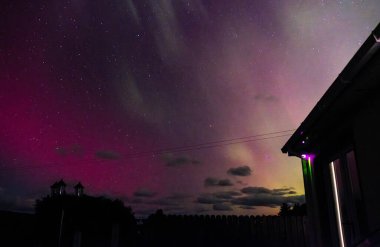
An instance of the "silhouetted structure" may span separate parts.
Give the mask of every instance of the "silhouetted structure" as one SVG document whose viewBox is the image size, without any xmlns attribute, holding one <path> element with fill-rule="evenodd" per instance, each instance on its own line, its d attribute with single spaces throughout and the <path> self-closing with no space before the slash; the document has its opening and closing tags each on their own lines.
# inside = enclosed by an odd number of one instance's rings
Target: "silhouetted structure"
<svg viewBox="0 0 380 247">
<path fill-rule="evenodd" d="M 124 207 L 123 202 L 119 200 L 112 200 L 102 197 L 94 197 L 83 194 L 83 187 L 79 182 L 75 187 L 75 194 L 66 194 L 64 190 L 59 190 L 67 185 L 62 180 L 52 185 L 52 195 L 37 200 L 35 209 L 38 226 L 38 235 L 37 239 L 41 246 L 55 246 L 66 247 L 107 246 L 113 247 L 126 246 L 133 246 L 136 239 L 136 223 L 131 208 Z"/>
<path fill-rule="evenodd" d="M 63 195 L 67 192 L 65 191 L 66 185 L 66 184 L 62 179 L 58 182 L 56 182 L 50 187 L 51 189 L 51 196 L 54 196 Z"/>
<path fill-rule="evenodd" d="M 74 186 L 75 191 L 75 195 L 78 196 L 78 197 L 83 195 L 84 191 L 84 187 L 80 182 Z"/>
<path fill-rule="evenodd" d="M 368 38 L 324 95 L 281 150 L 285 153 L 301 158 L 308 214 L 309 242 L 310 246 L 354 246 L 370 235 L 375 239 L 380 229 L 380 191 L 379 180 L 380 164 L 376 155 L 380 148 L 380 51 L 380 24 Z"/>
</svg>

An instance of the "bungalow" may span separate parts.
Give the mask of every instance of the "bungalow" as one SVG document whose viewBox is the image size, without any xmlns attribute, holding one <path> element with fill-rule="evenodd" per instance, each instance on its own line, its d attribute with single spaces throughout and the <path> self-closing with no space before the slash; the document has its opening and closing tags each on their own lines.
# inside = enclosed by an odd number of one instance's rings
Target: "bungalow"
<svg viewBox="0 0 380 247">
<path fill-rule="evenodd" d="M 376 153 L 380 151 L 380 23 L 367 39 L 306 118 L 282 148 L 282 153 L 301 158 L 308 214 L 308 222 L 309 246 L 325 247 L 330 246 L 379 246 L 380 226 L 380 162 Z"/>
</svg>

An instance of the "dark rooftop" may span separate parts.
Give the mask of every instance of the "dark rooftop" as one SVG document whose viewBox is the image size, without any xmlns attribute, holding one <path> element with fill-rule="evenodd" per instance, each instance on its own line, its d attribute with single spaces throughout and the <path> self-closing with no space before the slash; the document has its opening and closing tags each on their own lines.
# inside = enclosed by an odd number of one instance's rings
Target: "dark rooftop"
<svg viewBox="0 0 380 247">
<path fill-rule="evenodd" d="M 318 153 L 323 145 L 320 144 L 336 140 L 344 135 L 348 138 L 347 134 L 353 121 L 352 116 L 360 107 L 362 101 L 372 95 L 379 93 L 379 82 L 373 79 L 380 77 L 380 57 L 379 53 L 380 43 L 380 23 L 359 49 L 343 70 L 295 132 L 281 149 L 283 153 L 288 153 L 289 156 L 300 156 L 305 153 Z"/>
</svg>

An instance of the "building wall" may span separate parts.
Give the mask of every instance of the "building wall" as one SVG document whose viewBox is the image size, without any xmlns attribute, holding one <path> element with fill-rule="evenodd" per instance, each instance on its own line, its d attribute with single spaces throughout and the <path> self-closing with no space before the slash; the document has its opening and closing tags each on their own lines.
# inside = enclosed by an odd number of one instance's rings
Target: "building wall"
<svg viewBox="0 0 380 247">
<path fill-rule="evenodd" d="M 329 141 L 330 146 L 317 155 L 311 165 L 311 173 L 307 168 L 307 162 L 303 161 L 303 166 L 306 197 L 311 228 L 314 232 L 310 232 L 310 246 L 339 246 L 335 207 L 332 191 L 329 163 L 334 161 L 338 178 L 338 193 L 341 201 L 340 206 L 345 242 L 346 246 L 353 246 L 371 233 L 380 230 L 380 162 L 378 156 L 380 152 L 380 93 L 373 90 L 372 95 L 365 100 L 362 105 L 358 105 L 358 112 L 354 112 L 354 122 L 344 122 L 349 127 L 345 129 L 344 135 L 353 135 L 352 141 L 343 141 L 343 136 L 336 136 Z M 359 186 L 353 183 L 358 180 Z M 351 162 L 356 163 L 354 169 Z M 359 176 L 356 181 L 353 176 Z M 350 160 L 351 153 L 354 158 Z M 360 194 L 355 190 L 360 189 Z"/>
<path fill-rule="evenodd" d="M 368 231 L 371 232 L 380 229 L 380 161 L 378 157 L 380 152 L 380 94 L 377 93 L 367 100 L 364 106 L 355 119 L 354 127 L 355 147 L 362 197 L 363 197 L 363 205 L 366 215 L 365 215 L 368 226 Z"/>
<path fill-rule="evenodd" d="M 314 159 L 302 159 L 302 165 L 304 177 L 306 199 L 308 220 L 308 246 L 313 247 L 328 247 L 339 246 L 338 241 L 333 200 L 328 163 L 326 160 L 320 157 L 314 157 Z"/>
</svg>

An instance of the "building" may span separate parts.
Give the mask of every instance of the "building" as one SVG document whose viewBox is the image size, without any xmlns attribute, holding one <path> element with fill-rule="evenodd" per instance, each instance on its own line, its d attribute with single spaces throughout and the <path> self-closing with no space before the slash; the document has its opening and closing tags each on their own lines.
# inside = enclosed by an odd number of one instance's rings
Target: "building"
<svg viewBox="0 0 380 247">
<path fill-rule="evenodd" d="M 34 229 L 36 235 L 35 240 L 39 246 L 59 246 L 63 247 L 68 246 L 80 246 L 84 247 L 89 246 L 109 246 L 113 247 L 120 246 L 131 246 L 136 234 L 135 219 L 131 208 L 125 207 L 122 201 L 117 199 L 113 200 L 105 197 L 96 197 L 84 194 L 84 187 L 80 182 L 74 186 L 74 193 L 66 192 L 66 184 L 62 179 L 50 186 L 52 194 L 37 200 L 35 204 L 35 218 L 36 226 Z"/>
<path fill-rule="evenodd" d="M 51 196 L 65 195 L 66 193 L 65 188 L 66 190 L 66 184 L 63 180 L 62 178 L 59 182 L 55 182 L 54 184 L 50 186 L 51 190 Z"/>
<path fill-rule="evenodd" d="M 84 187 L 80 182 L 78 184 L 74 186 L 75 194 L 75 195 L 79 197 L 83 195 Z"/>
<path fill-rule="evenodd" d="M 379 246 L 374 243 L 379 240 L 380 218 L 380 162 L 376 155 L 380 150 L 380 25 L 378 25 L 299 127 L 282 148 L 282 152 L 299 157 L 302 165 L 308 214 L 308 228 L 310 246 Z"/>
</svg>

